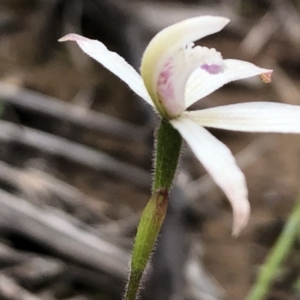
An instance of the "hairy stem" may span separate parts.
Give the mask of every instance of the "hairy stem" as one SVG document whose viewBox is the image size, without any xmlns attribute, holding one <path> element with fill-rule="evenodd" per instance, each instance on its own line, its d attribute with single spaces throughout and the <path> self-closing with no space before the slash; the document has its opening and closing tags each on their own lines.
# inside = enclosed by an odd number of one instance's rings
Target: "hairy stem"
<svg viewBox="0 0 300 300">
<path fill-rule="evenodd" d="M 171 124 L 166 120 L 162 119 L 159 127 L 157 131 L 156 149 L 155 156 L 155 171 L 153 185 L 153 191 L 162 188 L 170 189 L 172 185 L 177 168 L 181 150 L 182 140 L 180 135 L 177 130 L 173 128 Z"/>
<path fill-rule="evenodd" d="M 131 265 L 131 269 L 125 300 L 131 300 L 136 299 L 141 281 L 149 259 L 151 255 L 153 247 L 157 238 L 159 232 L 164 219 L 167 208 L 168 200 L 168 195 L 167 190 L 163 189 L 154 192 L 147 205 L 143 213 L 139 224 L 134 246 L 132 256 Z"/>
<path fill-rule="evenodd" d="M 138 228 L 133 249 L 130 272 L 124 300 L 133 300 L 137 299 L 138 294 L 141 282 L 146 268 L 165 217 L 167 209 L 169 194 L 176 172 L 181 149 L 182 140 L 179 134 L 166 119 L 162 119 L 158 129 L 157 134 L 155 157 L 155 169 L 153 185 L 153 193 L 145 209 L 142 214 Z"/>
</svg>

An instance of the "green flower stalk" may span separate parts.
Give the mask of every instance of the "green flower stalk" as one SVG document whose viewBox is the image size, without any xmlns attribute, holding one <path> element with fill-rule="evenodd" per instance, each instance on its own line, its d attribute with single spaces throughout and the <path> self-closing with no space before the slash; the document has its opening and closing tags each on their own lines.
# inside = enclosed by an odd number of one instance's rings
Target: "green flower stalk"
<svg viewBox="0 0 300 300">
<path fill-rule="evenodd" d="M 178 131 L 174 129 L 168 121 L 164 119 L 162 119 L 158 128 L 157 132 L 155 158 L 155 169 L 153 185 L 152 189 L 155 193 L 158 189 L 165 189 L 168 191 L 170 191 L 176 172 L 178 164 L 181 148 L 182 143 L 182 139 Z"/>
<path fill-rule="evenodd" d="M 130 273 L 125 295 L 125 300 L 129 300 L 136 299 L 144 273 L 158 235 L 160 231 L 167 210 L 168 198 L 168 191 L 165 189 L 160 189 L 154 192 L 142 214 L 138 228 L 132 255 Z"/>
<path fill-rule="evenodd" d="M 153 193 L 145 209 L 142 214 L 138 228 L 133 249 L 130 272 L 129 279 L 126 289 L 125 300 L 132 300 L 136 299 L 142 278 L 151 254 L 165 217 L 167 209 L 169 194 L 176 172 L 181 149 L 182 139 L 180 135 L 170 124 L 167 120 L 162 119 L 158 128 L 157 133 L 155 157 L 155 166 L 153 186 Z"/>
<path fill-rule="evenodd" d="M 253 102 L 228 105 L 193 111 L 186 111 L 190 106 L 230 82 L 237 80 L 259 75 L 264 82 L 270 82 L 272 70 L 264 69 L 244 61 L 232 59 L 223 59 L 221 53 L 212 48 L 195 46 L 194 42 L 206 36 L 218 32 L 224 28 L 229 21 L 227 18 L 214 16 L 201 16 L 188 19 L 168 27 L 161 31 L 151 40 L 144 53 L 141 65 L 141 75 L 136 72 L 125 60 L 116 53 L 109 51 L 103 43 L 74 34 L 68 34 L 59 41 L 75 41 L 81 49 L 125 82 L 134 92 L 148 103 L 162 119 L 157 134 L 155 158 L 155 170 L 152 196 L 144 212 L 137 232 L 131 265 L 131 270 L 125 300 L 134 300 L 145 268 L 165 215 L 168 196 L 176 172 L 180 151 L 182 138 L 186 141 L 198 159 L 227 197 L 233 207 L 233 234 L 237 235 L 246 226 L 250 213 L 250 206 L 248 200 L 248 192 L 244 174 L 237 165 L 234 157 L 229 149 L 212 135 L 205 127 L 238 131 L 300 133 L 300 107 L 285 104 L 262 102 Z"/>
</svg>

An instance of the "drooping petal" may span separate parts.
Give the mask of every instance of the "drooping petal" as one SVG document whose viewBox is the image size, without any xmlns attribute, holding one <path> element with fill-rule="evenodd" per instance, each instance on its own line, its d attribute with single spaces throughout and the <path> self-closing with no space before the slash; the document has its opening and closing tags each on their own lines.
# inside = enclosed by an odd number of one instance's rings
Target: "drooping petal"
<svg viewBox="0 0 300 300">
<path fill-rule="evenodd" d="M 300 106 L 286 104 L 267 102 L 251 102 L 249 103 L 244 103 L 234 104 L 205 109 L 197 111 L 185 112 L 185 115 L 190 119 L 202 126 L 229 130 L 253 132 L 268 132 L 291 133 L 300 133 Z"/>
<path fill-rule="evenodd" d="M 108 50 L 104 44 L 96 40 L 89 39 L 79 35 L 75 34 L 68 34 L 59 40 L 60 42 L 67 41 L 75 41 L 83 51 L 121 79 L 138 95 L 151 105 L 153 106 L 153 103 L 149 95 L 142 79 L 140 75 L 135 71 L 133 67 L 126 62 L 121 56 L 114 52 Z"/>
<path fill-rule="evenodd" d="M 193 151 L 196 156 L 201 162 L 208 172 L 225 193 L 231 203 L 233 210 L 234 221 L 233 224 L 233 234 L 237 235 L 245 226 L 247 224 L 250 212 L 250 208 L 248 200 L 248 193 L 244 175 L 237 165 L 234 157 L 228 148 L 205 129 L 186 117 L 182 116 L 169 122 L 177 129 Z"/>
<path fill-rule="evenodd" d="M 202 67 L 207 72 L 211 72 L 215 73 L 223 70 L 223 61 L 221 55 L 217 51 L 203 47 L 193 47 L 193 42 L 201 38 L 219 31 L 229 22 L 228 18 L 207 16 L 203 16 L 186 20 L 168 27 L 157 34 L 148 45 L 143 56 L 141 67 L 141 73 L 148 91 L 158 110 L 164 117 L 169 118 L 177 116 L 185 109 L 184 98 L 185 83 L 193 70 L 198 67 Z"/>
<path fill-rule="evenodd" d="M 251 63 L 239 60 L 227 59 L 223 61 L 225 65 L 224 71 L 217 74 L 210 74 L 202 69 L 200 68 L 196 68 L 189 78 L 186 86 L 185 95 L 185 100 L 186 108 L 190 106 L 199 100 L 207 96 L 221 87 L 226 84 L 233 81 L 264 74 L 268 74 L 263 76 L 270 79 L 271 70 L 260 68 Z"/>
</svg>

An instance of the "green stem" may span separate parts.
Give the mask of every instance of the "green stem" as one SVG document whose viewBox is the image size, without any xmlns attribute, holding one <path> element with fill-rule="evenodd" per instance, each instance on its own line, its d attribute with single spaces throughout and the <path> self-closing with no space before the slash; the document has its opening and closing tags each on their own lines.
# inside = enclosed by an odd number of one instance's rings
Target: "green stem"
<svg viewBox="0 0 300 300">
<path fill-rule="evenodd" d="M 174 129 L 170 123 L 166 120 L 162 119 L 159 127 L 157 131 L 156 149 L 155 158 L 155 171 L 153 185 L 153 191 L 162 188 L 170 189 L 172 185 L 177 168 L 181 150 L 182 139 L 178 131 Z"/>
<path fill-rule="evenodd" d="M 138 228 L 132 254 L 130 273 L 124 300 L 133 300 L 137 299 L 140 286 L 147 264 L 151 256 L 152 251 L 166 214 L 169 194 L 176 172 L 181 149 L 182 140 L 179 134 L 166 119 L 162 119 L 159 127 L 157 131 L 157 135 L 155 157 L 155 169 L 153 187 L 153 194 L 142 214 Z"/>
<path fill-rule="evenodd" d="M 127 288 L 125 300 L 131 300 L 136 299 L 141 281 L 148 261 L 151 255 L 152 249 L 154 245 L 163 222 L 166 213 L 168 201 L 168 193 L 166 189 L 162 189 L 154 192 L 142 214 L 140 222 L 138 228 L 134 246 L 132 255 L 131 266 L 131 270 L 129 278 L 129 282 Z"/>
<path fill-rule="evenodd" d="M 260 273 L 254 286 L 248 295 L 246 300 L 259 300 L 264 299 L 267 294 L 275 276 L 283 260 L 284 260 L 292 246 L 299 230 L 300 222 L 300 196 L 289 218 L 279 238 L 273 248 L 269 254 L 263 267 Z"/>
</svg>

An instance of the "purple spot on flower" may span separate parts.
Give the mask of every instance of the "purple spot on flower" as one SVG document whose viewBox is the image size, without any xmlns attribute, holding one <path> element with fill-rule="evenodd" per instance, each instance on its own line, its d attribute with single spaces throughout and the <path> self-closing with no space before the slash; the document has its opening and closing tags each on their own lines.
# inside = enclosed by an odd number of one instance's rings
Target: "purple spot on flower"
<svg viewBox="0 0 300 300">
<path fill-rule="evenodd" d="M 201 66 L 201 70 L 202 69 L 206 71 L 211 74 L 217 74 L 223 71 L 224 70 L 223 66 L 214 64 L 205 64 Z"/>
</svg>

